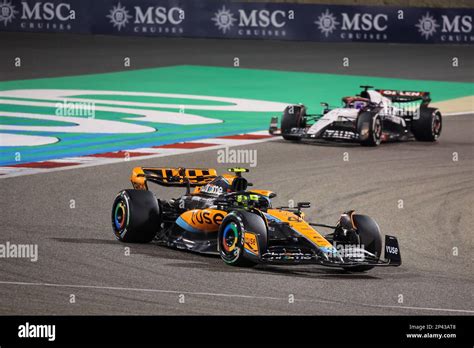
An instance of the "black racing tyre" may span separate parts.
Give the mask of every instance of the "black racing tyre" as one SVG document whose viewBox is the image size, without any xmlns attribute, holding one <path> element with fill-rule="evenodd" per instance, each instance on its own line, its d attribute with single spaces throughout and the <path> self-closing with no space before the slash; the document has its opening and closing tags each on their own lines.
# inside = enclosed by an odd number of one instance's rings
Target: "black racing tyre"
<svg viewBox="0 0 474 348">
<path fill-rule="evenodd" d="M 376 114 L 371 113 L 367 111 L 360 114 L 357 119 L 357 132 L 359 136 L 360 144 L 363 146 L 376 146 L 380 145 L 382 137 L 382 121 L 380 117 Z"/>
<path fill-rule="evenodd" d="M 359 238 L 359 245 L 363 245 L 365 250 L 371 253 L 376 255 L 378 261 L 380 257 L 382 252 L 382 238 L 379 226 L 378 225 L 375 220 L 368 216 L 364 215 L 355 214 L 352 216 Z M 355 272 L 363 272 L 374 268 L 374 266 L 364 265 L 359 266 L 347 268 L 348 271 Z"/>
<path fill-rule="evenodd" d="M 157 199 L 151 191 L 127 189 L 120 192 L 115 198 L 112 209 L 112 225 L 115 237 L 122 242 L 139 243 L 149 243 L 160 229 L 161 223 L 161 217 L 159 204 Z"/>
<path fill-rule="evenodd" d="M 285 140 L 296 141 L 302 140 L 301 138 L 296 136 L 288 135 L 292 128 L 303 128 L 307 125 L 304 117 L 306 114 L 306 107 L 302 105 L 290 105 L 285 108 L 282 119 L 281 124 L 281 130 L 282 136 Z"/>
<path fill-rule="evenodd" d="M 229 214 L 223 221 L 219 229 L 218 236 L 218 248 L 220 256 L 225 263 L 233 266 L 246 267 L 253 267 L 256 263 L 246 258 L 244 254 L 244 236 L 245 228 L 241 220 L 236 216 Z"/>
<path fill-rule="evenodd" d="M 442 127 L 442 117 L 441 113 L 438 109 L 434 108 L 426 107 L 422 107 L 418 110 L 420 114 L 418 119 L 413 119 L 411 129 L 414 136 L 416 140 L 421 141 L 432 142 L 436 141 L 439 137 L 441 133 Z"/>
</svg>

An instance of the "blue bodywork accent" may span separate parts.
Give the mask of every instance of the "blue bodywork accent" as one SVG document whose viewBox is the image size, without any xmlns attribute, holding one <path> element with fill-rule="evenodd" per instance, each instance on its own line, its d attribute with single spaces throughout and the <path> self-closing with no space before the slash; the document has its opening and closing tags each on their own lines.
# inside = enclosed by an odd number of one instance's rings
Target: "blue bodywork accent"
<svg viewBox="0 0 474 348">
<path fill-rule="evenodd" d="M 204 232 L 200 230 L 193 227 L 186 222 L 180 217 L 176 220 L 176 224 L 180 227 L 189 232 L 196 233 L 201 233 Z"/>
</svg>

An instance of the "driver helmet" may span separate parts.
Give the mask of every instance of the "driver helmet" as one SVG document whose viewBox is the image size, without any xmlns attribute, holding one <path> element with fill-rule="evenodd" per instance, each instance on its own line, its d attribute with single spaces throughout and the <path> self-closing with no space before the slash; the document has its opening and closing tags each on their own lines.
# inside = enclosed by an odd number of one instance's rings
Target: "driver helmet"
<svg viewBox="0 0 474 348">
<path fill-rule="evenodd" d="M 354 108 L 359 110 L 365 107 L 368 104 L 364 101 L 354 101 L 354 105 L 353 103 Z"/>
</svg>

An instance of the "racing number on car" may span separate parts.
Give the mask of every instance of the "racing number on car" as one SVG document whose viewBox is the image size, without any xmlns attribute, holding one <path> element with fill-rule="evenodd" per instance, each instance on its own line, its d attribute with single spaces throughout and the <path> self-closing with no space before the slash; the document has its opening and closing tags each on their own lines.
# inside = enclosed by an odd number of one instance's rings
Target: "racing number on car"
<svg viewBox="0 0 474 348">
<path fill-rule="evenodd" d="M 252 253 L 258 255 L 259 251 L 258 246 L 256 235 L 252 233 L 246 232 L 245 231 L 244 237 L 244 241 L 245 241 L 244 245 L 245 249 L 249 250 Z"/>
</svg>

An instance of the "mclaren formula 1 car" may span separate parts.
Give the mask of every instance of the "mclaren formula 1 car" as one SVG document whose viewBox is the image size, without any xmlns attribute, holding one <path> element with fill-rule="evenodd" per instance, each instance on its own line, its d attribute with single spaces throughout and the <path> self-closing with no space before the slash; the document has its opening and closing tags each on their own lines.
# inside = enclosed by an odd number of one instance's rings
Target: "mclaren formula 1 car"
<svg viewBox="0 0 474 348">
<path fill-rule="evenodd" d="M 217 253 L 228 265 L 249 266 L 261 263 L 284 264 L 295 264 L 310 263 L 358 272 L 368 270 L 376 266 L 398 266 L 402 263 L 397 239 L 392 236 L 385 236 L 384 250 L 379 226 L 372 218 L 350 211 L 343 213 L 335 226 L 308 222 L 302 209 L 310 207 L 308 202 L 300 202 L 294 207 L 272 207 L 271 200 L 276 194 L 266 190 L 247 189 L 252 186 L 242 175 L 248 169 L 232 167 L 227 174 L 218 175 L 215 169 L 155 168 L 135 167 L 132 172 L 131 181 L 134 188 L 119 192 L 112 205 L 112 227 L 116 238 L 123 242 L 147 243 L 154 240 L 157 244 L 202 253 Z M 187 190 L 180 198 L 166 200 L 158 199 L 148 188 L 149 183 L 170 187 L 182 187 Z M 330 229 L 330 233 L 324 235 L 319 232 L 320 227 Z"/>
<path fill-rule="evenodd" d="M 272 118 L 269 130 L 270 134 L 282 135 L 285 140 L 298 141 L 302 139 L 357 142 L 365 146 L 378 146 L 381 142 L 413 139 L 431 142 L 436 141 L 441 134 L 442 126 L 442 116 L 440 110 L 428 106 L 431 100 L 429 92 L 376 89 L 371 86 L 361 86 L 362 90 L 359 95 L 342 98 L 343 106 L 339 108 L 330 108 L 327 103 L 322 103 L 324 109 L 322 114 L 307 114 L 305 105 L 290 105 L 284 111 L 281 122 L 281 128 L 278 130 L 278 117 Z"/>
</svg>

